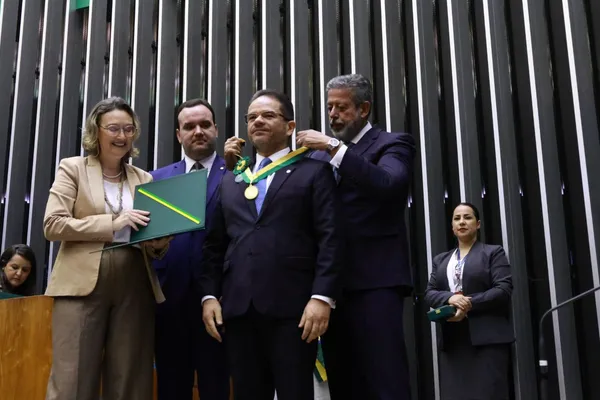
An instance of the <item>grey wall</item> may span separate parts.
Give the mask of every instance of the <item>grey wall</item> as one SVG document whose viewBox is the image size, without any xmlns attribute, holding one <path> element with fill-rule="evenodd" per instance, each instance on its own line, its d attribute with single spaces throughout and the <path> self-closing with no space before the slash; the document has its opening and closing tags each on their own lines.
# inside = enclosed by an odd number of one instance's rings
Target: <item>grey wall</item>
<svg viewBox="0 0 600 400">
<path fill-rule="evenodd" d="M 389 130 L 409 131 L 419 143 L 414 184 L 408 210 L 415 291 L 414 304 L 407 307 L 406 330 L 415 399 L 433 399 L 438 395 L 435 332 L 424 316 L 426 309 L 421 300 L 434 255 L 453 246 L 449 223 L 453 205 L 460 201 L 472 201 L 482 210 L 482 239 L 505 246 L 513 268 L 513 316 L 517 340 L 513 348 L 513 372 L 516 399 L 536 399 L 537 321 L 545 309 L 600 282 L 598 243 L 600 239 L 600 138 L 598 128 L 600 45 L 600 2 L 591 0 L 91 0 L 89 9 L 72 10 L 71 0 L 2 0 L 0 8 L 0 219 L 2 247 L 19 242 L 31 243 L 47 273 L 58 246 L 45 241 L 42 231 L 44 207 L 59 159 L 79 154 L 82 120 L 97 101 L 112 94 L 122 96 L 132 103 L 142 120 L 141 156 L 133 163 L 148 170 L 180 160 L 181 152 L 174 133 L 176 106 L 185 99 L 204 96 L 215 106 L 221 144 L 229 135 L 246 136 L 243 116 L 253 91 L 266 87 L 287 91 L 295 105 L 299 129 L 327 129 L 324 84 L 336 74 L 358 72 L 372 78 L 375 88 L 374 121 Z M 545 325 L 549 355 L 551 399 L 591 399 L 600 386 L 593 373 L 600 367 L 599 355 L 600 293 L 556 314 Z M 44 287 L 46 277 L 40 273 L 39 289 Z"/>
</svg>

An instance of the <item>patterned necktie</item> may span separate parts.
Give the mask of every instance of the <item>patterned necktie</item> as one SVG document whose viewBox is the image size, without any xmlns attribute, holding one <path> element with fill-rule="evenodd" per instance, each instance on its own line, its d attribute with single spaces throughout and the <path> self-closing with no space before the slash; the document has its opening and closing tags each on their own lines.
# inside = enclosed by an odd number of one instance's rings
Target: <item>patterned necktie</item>
<svg viewBox="0 0 600 400">
<path fill-rule="evenodd" d="M 190 172 L 191 172 L 199 170 L 204 169 L 204 166 L 199 162 L 195 162 L 190 169 L 189 173 Z"/>
<path fill-rule="evenodd" d="M 462 293 L 463 288 L 462 287 L 462 274 L 464 266 L 466 256 L 462 258 L 460 256 L 460 252 L 461 251 L 457 250 L 456 259 L 456 263 L 454 273 L 454 283 L 456 288 L 456 292 L 458 293 Z"/>
<path fill-rule="evenodd" d="M 255 186 L 258 190 L 258 195 L 255 201 L 256 208 L 258 213 L 260 213 L 266 194 L 267 190 L 267 181 L 268 177 L 265 178 L 257 182 Z M 272 162 L 272 160 L 268 158 L 264 158 L 261 162 L 258 170 L 261 170 Z"/>
</svg>

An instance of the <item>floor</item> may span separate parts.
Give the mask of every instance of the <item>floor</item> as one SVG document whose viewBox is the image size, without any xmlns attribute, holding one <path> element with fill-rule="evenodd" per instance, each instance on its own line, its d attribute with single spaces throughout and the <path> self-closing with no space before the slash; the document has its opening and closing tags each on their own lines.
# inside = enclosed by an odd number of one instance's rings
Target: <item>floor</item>
<svg viewBox="0 0 600 400">
<path fill-rule="evenodd" d="M 314 399 L 317 400 L 330 400 L 329 391 L 327 382 L 318 382 L 315 377 L 314 381 L 315 389 L 315 395 Z M 274 400 L 278 400 L 276 395 Z"/>
</svg>

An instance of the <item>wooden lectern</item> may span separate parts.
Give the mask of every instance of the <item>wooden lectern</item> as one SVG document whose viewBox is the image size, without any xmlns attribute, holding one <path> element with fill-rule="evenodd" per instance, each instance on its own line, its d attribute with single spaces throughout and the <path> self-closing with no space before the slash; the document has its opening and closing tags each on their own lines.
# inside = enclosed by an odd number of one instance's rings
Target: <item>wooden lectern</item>
<svg viewBox="0 0 600 400">
<path fill-rule="evenodd" d="M 33 296 L 4 299 L 0 300 L 0 395 L 3 400 L 43 400 L 45 397 L 52 357 L 52 339 L 51 335 L 53 298 L 44 296 Z"/>
</svg>

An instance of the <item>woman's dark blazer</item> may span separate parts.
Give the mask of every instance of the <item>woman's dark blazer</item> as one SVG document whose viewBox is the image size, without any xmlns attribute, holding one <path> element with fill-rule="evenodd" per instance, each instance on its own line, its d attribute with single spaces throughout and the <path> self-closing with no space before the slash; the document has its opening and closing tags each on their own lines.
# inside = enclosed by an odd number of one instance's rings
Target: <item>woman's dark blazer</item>
<svg viewBox="0 0 600 400">
<path fill-rule="evenodd" d="M 483 345 L 509 343 L 514 342 L 514 334 L 510 318 L 510 302 L 512 290 L 512 281 L 509 263 L 502 247 L 475 242 L 465 260 L 463 275 L 463 294 L 471 298 L 472 308 L 468 314 L 469 327 L 472 345 L 476 346 Z M 448 300 L 455 293 L 451 293 L 447 277 L 447 267 L 455 249 L 442 253 L 434 257 L 431 276 L 425 294 L 425 303 L 432 308 L 437 308 L 447 304 Z M 443 349 L 443 340 L 444 332 L 452 322 L 442 322 L 438 345 Z"/>
</svg>

